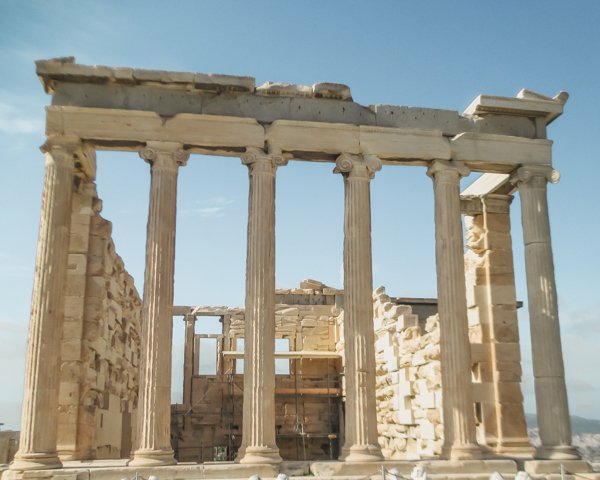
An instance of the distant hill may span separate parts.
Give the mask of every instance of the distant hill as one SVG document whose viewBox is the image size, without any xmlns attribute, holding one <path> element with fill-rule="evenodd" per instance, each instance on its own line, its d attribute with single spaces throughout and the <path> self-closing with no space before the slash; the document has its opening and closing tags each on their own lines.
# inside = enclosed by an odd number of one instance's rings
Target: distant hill
<svg viewBox="0 0 600 480">
<path fill-rule="evenodd" d="M 582 417 L 576 416 L 571 416 L 572 435 L 577 435 L 587 433 L 596 434 L 600 434 L 600 420 L 592 419 L 587 419 Z M 526 414 L 526 420 L 528 428 L 537 428 L 537 418 L 535 414 Z"/>
</svg>

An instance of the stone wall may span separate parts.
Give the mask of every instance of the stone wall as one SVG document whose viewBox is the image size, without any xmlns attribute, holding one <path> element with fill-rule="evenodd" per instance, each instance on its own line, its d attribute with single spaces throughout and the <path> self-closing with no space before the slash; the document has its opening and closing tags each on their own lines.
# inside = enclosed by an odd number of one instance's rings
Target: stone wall
<svg viewBox="0 0 600 480">
<path fill-rule="evenodd" d="M 440 367 L 439 321 L 435 315 L 420 324 L 417 317 L 408 306 L 395 304 L 386 294 L 384 287 L 379 287 L 374 293 L 374 322 L 376 343 L 377 385 L 376 391 L 379 440 L 384 457 L 392 459 L 415 459 L 440 455 L 443 439 L 441 374 Z"/>
<path fill-rule="evenodd" d="M 141 302 L 132 278 L 127 272 L 120 257 L 116 253 L 111 236 L 112 224 L 100 216 L 101 206 L 93 183 L 79 181 L 74 192 L 65 299 L 65 315 L 61 348 L 61 378 L 59 396 L 58 449 L 62 459 L 128 458 L 133 440 L 132 435 L 137 399 Z"/>
</svg>

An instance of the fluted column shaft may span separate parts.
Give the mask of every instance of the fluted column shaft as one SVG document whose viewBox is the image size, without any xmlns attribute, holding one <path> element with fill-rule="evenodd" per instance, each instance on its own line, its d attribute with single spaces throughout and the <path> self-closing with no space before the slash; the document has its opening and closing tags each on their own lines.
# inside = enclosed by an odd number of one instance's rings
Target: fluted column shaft
<svg viewBox="0 0 600 480">
<path fill-rule="evenodd" d="M 345 359 L 346 402 L 345 425 L 345 442 L 340 459 L 347 461 L 377 461 L 383 459 L 378 442 L 375 389 L 375 361 L 373 315 L 370 184 L 375 172 L 381 168 L 381 161 L 375 157 L 359 157 L 344 154 L 338 157 L 335 172 L 343 174 L 345 191 L 344 236 L 344 318 L 343 323 L 345 344 L 344 349 Z"/>
<path fill-rule="evenodd" d="M 556 289 L 547 200 L 547 181 L 558 181 L 558 173 L 550 167 L 540 166 L 520 167 L 513 175 L 511 179 L 518 187 L 521 203 L 530 324 L 538 425 L 542 445 L 537 450 L 535 457 L 545 459 L 580 459 L 578 452 L 571 444 L 572 439 L 561 343 Z"/>
<path fill-rule="evenodd" d="M 80 146 L 78 141 L 59 138 L 48 141 L 42 148 L 45 154 L 45 173 L 33 288 L 26 362 L 19 449 L 11 466 L 13 470 L 60 468 L 61 464 L 56 451 L 57 431 L 60 345 L 64 306 L 64 289 L 66 274 L 74 175 L 75 155 Z"/>
<path fill-rule="evenodd" d="M 137 447 L 129 466 L 167 465 L 175 463 L 170 440 L 171 352 L 172 346 L 172 317 L 174 274 L 177 179 L 179 165 L 184 165 L 189 155 L 176 144 L 150 143 L 139 155 L 151 164 L 151 181 L 149 215 L 147 228 L 146 261 L 144 283 L 140 377 L 137 428 Z"/>
<path fill-rule="evenodd" d="M 443 394 L 444 445 L 442 451 L 443 456 L 452 459 L 468 459 L 480 457 L 481 452 L 476 442 L 471 380 L 471 362 L 467 315 L 463 241 L 460 204 L 460 177 L 468 174 L 469 170 L 459 162 L 433 161 L 427 172 L 433 178 L 435 202 L 435 222 L 438 310 L 440 327 L 441 370 Z"/>
<path fill-rule="evenodd" d="M 262 150 L 251 148 L 242 157 L 242 161 L 249 169 L 249 191 L 246 280 L 243 418 L 243 430 L 242 443 L 238 453 L 237 461 L 241 463 L 277 463 L 281 462 L 275 434 L 275 361 L 274 357 L 275 343 L 275 176 L 277 166 L 287 163 L 283 156 L 275 154 L 265 154 Z"/>
</svg>

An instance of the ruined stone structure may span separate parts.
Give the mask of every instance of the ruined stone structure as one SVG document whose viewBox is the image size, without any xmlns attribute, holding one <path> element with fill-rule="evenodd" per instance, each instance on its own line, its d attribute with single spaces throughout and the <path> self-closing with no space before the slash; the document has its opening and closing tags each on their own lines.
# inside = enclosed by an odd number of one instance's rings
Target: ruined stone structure
<svg viewBox="0 0 600 480">
<path fill-rule="evenodd" d="M 112 224 L 100 216 L 101 201 L 97 196 L 94 184 L 79 176 L 74 184 L 66 276 L 64 292 L 64 315 L 60 353 L 60 378 L 58 404 L 57 450 L 61 459 L 72 460 L 128 457 L 132 443 L 132 421 L 137 407 L 141 300 L 134 285 L 133 278 L 127 273 L 111 238 Z"/>
<path fill-rule="evenodd" d="M 342 292 L 315 282 L 303 282 L 301 288 L 289 291 L 277 290 L 275 314 L 275 338 L 283 340 L 285 349 L 274 353 L 281 369 L 275 376 L 275 421 L 276 441 L 281 457 L 287 460 L 328 460 L 338 458 L 342 416 L 342 356 L 339 350 L 339 324 L 337 319 L 341 311 Z M 178 461 L 235 460 L 243 434 L 243 367 L 240 363 L 244 355 L 246 316 L 243 308 L 205 307 L 174 307 L 175 317 L 182 315 L 191 333 L 186 336 L 184 365 L 183 404 L 174 406 L 172 429 Z M 209 374 L 198 372 L 203 340 L 215 342 L 213 362 L 216 368 Z M 195 328 L 201 330 L 203 316 L 219 316 L 224 332 L 218 335 L 193 334 L 193 323 L 200 324 Z"/>
<path fill-rule="evenodd" d="M 395 466 L 406 474 L 413 465 L 399 459 L 435 456 L 435 460 L 424 462 L 431 477 L 487 475 L 494 470 L 513 477 L 517 468 L 514 457 L 533 458 L 523 427 L 518 335 L 508 212 L 511 196 L 518 191 L 521 203 L 538 421 L 541 443 L 532 460 L 523 467 L 539 476 L 557 473 L 561 462 L 569 472 L 590 471 L 572 445 L 560 337 L 546 190 L 548 182 L 555 182 L 547 125 L 562 114 L 566 92 L 551 98 L 524 89 L 515 98 L 480 95 L 463 112 L 380 105 L 362 106 L 353 101 L 348 86 L 324 83 L 308 86 L 269 83 L 257 87 L 252 77 L 136 70 L 74 64 L 74 58 L 38 62 L 37 72 L 52 101 L 48 109 L 44 150 L 47 158 L 31 313 L 20 446 L 5 479 L 65 473 L 116 478 L 157 473 L 162 478 L 247 478 L 252 473 L 273 477 L 291 465 L 282 461 L 294 447 L 277 439 L 288 426 L 286 413 L 293 411 L 280 389 L 290 388 L 276 379 L 275 345 L 277 336 L 294 341 L 287 354 L 302 374 L 313 374 L 312 364 L 322 372 L 322 378 L 343 372 L 343 383 L 325 387 L 328 395 L 341 388 L 339 426 L 317 431 L 338 436 L 339 461 L 312 461 L 310 471 L 317 476 L 378 474 L 381 465 Z M 240 395 L 231 395 L 237 412 L 241 411 L 241 439 L 220 428 L 201 439 L 230 438 L 237 450 L 236 464 L 177 465 L 171 442 L 171 341 L 177 176 L 195 153 L 239 157 L 249 173 L 246 302 L 243 309 L 215 313 L 229 323 L 221 339 L 220 376 L 228 375 L 241 355 L 232 340 L 244 335 L 243 374 Z M 333 303 L 279 306 L 275 291 L 275 184 L 277 171 L 291 161 L 329 162 L 345 187 L 343 308 Z M 379 289 L 374 304 L 371 265 L 370 184 L 381 168 L 425 167 L 434 184 L 438 317 L 416 323 L 412 312 L 388 299 Z M 102 220 L 77 216 L 78 194 L 94 211 L 95 150 L 110 149 L 137 152 L 151 167 L 146 269 L 141 314 L 137 310 L 139 300 L 121 264 L 111 254 L 98 264 L 92 244 L 112 249 Z M 175 427 L 189 433 L 176 436 L 182 456 L 195 440 L 194 425 L 202 422 L 202 397 L 219 388 L 195 374 L 188 342 L 184 409 L 175 408 Z M 125 456 L 128 443 L 133 442 L 130 465 L 83 472 L 67 462 L 63 471 L 59 454 L 68 459 L 95 452 L 95 456 Z M 194 316 L 203 310 L 185 309 L 188 336 L 195 343 Z M 473 172 L 483 173 L 461 196 L 459 180 Z M 97 424 L 105 418 L 122 423 L 105 431 Z M 78 236 L 89 233 L 88 251 L 77 245 Z M 136 435 L 126 435 L 137 405 Z M 468 227 L 466 263 L 461 213 Z M 141 322 L 138 370 L 136 323 Z M 320 409 L 305 398 L 304 411 Z M 330 457 L 334 447 L 322 449 Z"/>
</svg>

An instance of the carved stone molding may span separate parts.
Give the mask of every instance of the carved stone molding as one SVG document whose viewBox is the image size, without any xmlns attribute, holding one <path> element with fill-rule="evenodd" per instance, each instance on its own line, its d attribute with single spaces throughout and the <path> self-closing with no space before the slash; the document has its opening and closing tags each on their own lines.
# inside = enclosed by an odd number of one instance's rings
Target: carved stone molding
<svg viewBox="0 0 600 480">
<path fill-rule="evenodd" d="M 560 172 L 554 169 L 550 166 L 524 166 L 519 168 L 512 173 L 509 181 L 513 184 L 517 186 L 520 184 L 529 182 L 534 178 L 542 178 L 547 182 L 555 184 L 559 182 L 560 178 Z"/>
<path fill-rule="evenodd" d="M 140 157 L 153 166 L 153 168 L 169 168 L 176 169 L 180 166 L 185 166 L 190 155 L 190 153 L 183 149 L 183 145 L 173 142 L 148 142 L 146 146 L 139 153 Z"/>
<path fill-rule="evenodd" d="M 470 175 L 470 169 L 462 162 L 454 161 L 450 160 L 434 160 L 430 165 L 427 171 L 427 175 L 433 178 L 439 174 L 448 174 L 452 177 L 456 175 L 460 177 L 464 177 Z"/>
<path fill-rule="evenodd" d="M 291 155 L 275 152 L 265 153 L 262 149 L 250 147 L 240 157 L 243 164 L 249 167 L 251 173 L 258 172 L 270 173 L 274 174 L 277 167 L 286 165 L 291 157 Z"/>
</svg>

